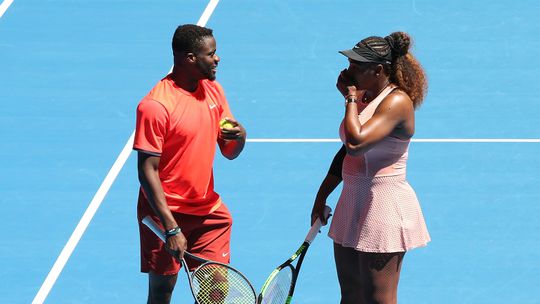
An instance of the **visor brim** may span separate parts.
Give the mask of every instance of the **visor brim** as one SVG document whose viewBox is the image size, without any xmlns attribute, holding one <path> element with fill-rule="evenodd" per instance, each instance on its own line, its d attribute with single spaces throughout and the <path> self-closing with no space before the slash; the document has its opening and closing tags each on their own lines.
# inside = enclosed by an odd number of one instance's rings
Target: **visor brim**
<svg viewBox="0 0 540 304">
<path fill-rule="evenodd" d="M 351 50 L 346 50 L 340 51 L 338 52 L 350 59 L 355 61 L 362 62 L 371 62 L 371 60 L 369 60 L 355 52 L 354 50 L 350 49 Z"/>
</svg>

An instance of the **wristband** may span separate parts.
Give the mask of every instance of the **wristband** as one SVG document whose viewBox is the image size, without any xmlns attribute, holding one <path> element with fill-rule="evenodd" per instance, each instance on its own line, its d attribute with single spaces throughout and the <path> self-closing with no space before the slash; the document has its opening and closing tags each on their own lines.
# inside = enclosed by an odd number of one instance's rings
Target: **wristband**
<svg viewBox="0 0 540 304">
<path fill-rule="evenodd" d="M 345 101 L 345 106 L 349 105 L 348 104 L 356 102 L 356 98 L 346 98 Z"/>
<path fill-rule="evenodd" d="M 181 233 L 181 231 L 180 226 L 179 228 L 178 226 L 174 228 L 166 231 L 165 234 L 165 238 L 168 239 L 168 238 L 176 235 L 180 233 Z"/>
</svg>

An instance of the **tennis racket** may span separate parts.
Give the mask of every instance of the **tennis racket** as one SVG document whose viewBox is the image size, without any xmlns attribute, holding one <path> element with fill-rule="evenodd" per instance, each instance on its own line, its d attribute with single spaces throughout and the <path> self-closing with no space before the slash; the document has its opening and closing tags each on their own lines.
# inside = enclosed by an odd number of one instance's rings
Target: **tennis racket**
<svg viewBox="0 0 540 304">
<path fill-rule="evenodd" d="M 256 304 L 256 293 L 252 285 L 242 273 L 234 268 L 222 263 L 207 260 L 185 251 L 184 254 L 191 259 L 203 262 L 191 274 L 184 258 L 181 258 L 180 261 L 187 275 L 192 294 L 197 304 Z M 164 243 L 166 241 L 164 232 L 150 216 L 146 216 L 141 222 L 149 227 Z"/>
<path fill-rule="evenodd" d="M 275 269 L 266 280 L 257 299 L 257 304 L 287 304 L 291 303 L 292 298 L 298 276 L 303 260 L 310 245 L 316 236 L 322 226 L 322 221 L 318 218 L 310 229 L 303 243 L 295 253 L 286 261 Z M 326 219 L 330 216 L 331 208 L 327 206 L 325 208 L 324 215 Z M 291 264 L 298 258 L 298 261 L 296 267 Z"/>
</svg>

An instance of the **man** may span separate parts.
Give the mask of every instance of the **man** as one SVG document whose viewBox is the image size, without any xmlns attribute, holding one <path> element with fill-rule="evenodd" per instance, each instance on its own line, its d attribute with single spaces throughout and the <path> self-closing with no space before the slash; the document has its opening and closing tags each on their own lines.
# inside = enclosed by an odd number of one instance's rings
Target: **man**
<svg viewBox="0 0 540 304">
<path fill-rule="evenodd" d="M 177 258 L 183 257 L 185 249 L 204 258 L 226 263 L 230 261 L 229 247 L 232 219 L 228 210 L 213 187 L 213 161 L 217 143 L 222 154 L 229 159 L 234 159 L 242 152 L 245 143 L 246 133 L 242 125 L 233 118 L 222 88 L 215 80 L 217 67 L 220 60 L 216 53 L 216 42 L 210 29 L 194 25 L 182 25 L 176 29 L 172 42 L 174 65 L 172 73 L 163 78 L 138 105 L 134 148 L 138 153 L 138 173 L 141 186 L 138 203 L 138 213 L 141 247 L 141 271 L 149 274 L 149 288 L 148 303 L 169 303 L 180 267 Z M 162 243 L 140 220 L 148 215 L 161 224 L 166 232 L 166 244 Z M 225 119 L 231 124 L 220 128 L 220 121 Z"/>
</svg>

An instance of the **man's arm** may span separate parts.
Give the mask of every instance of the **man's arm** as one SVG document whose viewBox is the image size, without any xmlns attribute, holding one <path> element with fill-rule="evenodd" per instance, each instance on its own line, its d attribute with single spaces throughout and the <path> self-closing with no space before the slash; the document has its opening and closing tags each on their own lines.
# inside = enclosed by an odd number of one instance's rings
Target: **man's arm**
<svg viewBox="0 0 540 304">
<path fill-rule="evenodd" d="M 234 128 L 220 128 L 220 133 L 218 139 L 218 144 L 220 148 L 222 155 L 231 160 L 236 158 L 242 151 L 245 145 L 246 137 L 246 130 L 240 123 L 235 120 L 231 118 L 226 118 L 228 122 L 232 124 Z"/>
<path fill-rule="evenodd" d="M 147 199 L 154 211 L 158 216 L 165 230 L 170 230 L 178 227 L 178 224 L 174 218 L 167 204 L 164 192 L 161 183 L 158 172 L 160 157 L 138 151 L 138 177 Z M 169 237 L 167 240 L 167 247 L 172 252 L 178 252 L 179 256 L 183 256 L 183 251 L 185 251 L 187 247 L 187 241 L 182 233 L 178 233 L 177 235 Z"/>
</svg>

